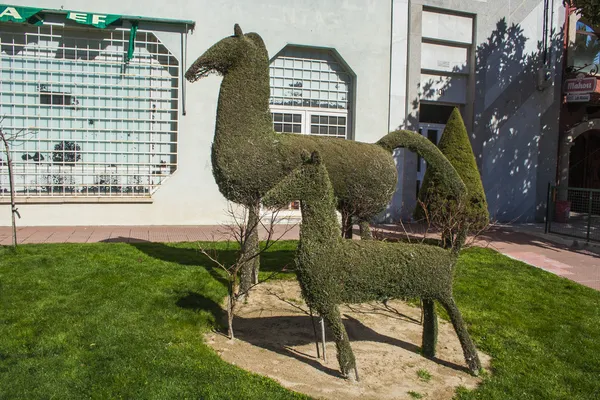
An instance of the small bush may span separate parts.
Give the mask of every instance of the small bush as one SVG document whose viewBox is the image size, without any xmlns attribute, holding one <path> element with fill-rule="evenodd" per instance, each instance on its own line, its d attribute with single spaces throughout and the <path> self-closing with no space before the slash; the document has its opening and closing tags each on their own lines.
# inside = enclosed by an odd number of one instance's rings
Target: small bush
<svg viewBox="0 0 600 400">
<path fill-rule="evenodd" d="M 417 376 L 422 380 L 425 382 L 429 382 L 431 380 L 432 376 L 427 370 L 423 369 L 419 369 L 417 372 Z"/>
</svg>

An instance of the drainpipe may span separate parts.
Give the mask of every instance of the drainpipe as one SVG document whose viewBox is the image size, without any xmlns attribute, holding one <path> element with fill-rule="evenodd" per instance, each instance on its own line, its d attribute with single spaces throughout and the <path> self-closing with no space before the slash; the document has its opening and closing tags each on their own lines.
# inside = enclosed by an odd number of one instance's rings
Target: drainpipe
<svg viewBox="0 0 600 400">
<path fill-rule="evenodd" d="M 560 131 L 563 127 L 563 115 L 565 111 L 566 103 L 564 99 L 563 88 L 563 81 L 560 82 L 561 87 L 560 91 L 561 111 L 559 114 L 559 142 L 557 152 L 557 167 L 555 180 L 559 187 L 558 195 L 560 200 L 567 200 L 567 191 L 565 190 L 568 185 L 569 157 L 571 141 L 566 131 Z M 570 39 L 569 35 L 570 31 L 570 16 L 573 10 L 569 3 L 565 3 L 565 20 L 563 30 L 564 33 L 563 48 L 562 77 L 564 81 L 568 60 L 568 54 Z"/>
</svg>

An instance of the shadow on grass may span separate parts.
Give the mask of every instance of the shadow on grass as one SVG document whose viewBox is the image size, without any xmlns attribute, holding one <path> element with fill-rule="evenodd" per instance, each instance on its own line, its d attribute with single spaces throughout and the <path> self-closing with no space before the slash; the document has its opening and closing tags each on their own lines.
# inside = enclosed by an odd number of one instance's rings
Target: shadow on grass
<svg viewBox="0 0 600 400">
<path fill-rule="evenodd" d="M 104 240 L 101 242 L 108 243 L 127 243 L 150 257 L 163 261 L 176 263 L 181 265 L 203 267 L 210 273 L 212 277 L 224 285 L 227 285 L 227 280 L 224 273 L 219 265 L 209 257 L 202 253 L 200 245 L 193 243 L 187 243 L 183 245 L 172 245 L 122 237 L 118 237 Z M 294 264 L 294 250 L 269 250 L 260 255 L 261 267 L 261 271 L 269 273 L 282 271 L 282 266 L 287 266 L 285 271 L 289 272 Z M 216 260 L 226 266 L 230 266 L 235 262 L 238 255 L 238 250 L 233 246 L 227 248 L 226 244 L 217 242 L 211 243 L 205 250 Z"/>
<path fill-rule="evenodd" d="M 236 316 L 234 320 L 234 330 L 237 339 L 258 347 L 295 359 L 334 377 L 342 377 L 339 371 L 323 365 L 315 356 L 298 351 L 294 347 L 315 343 L 315 339 L 310 316 L 306 315 L 287 315 L 281 316 L 247 318 Z M 349 315 L 344 315 L 343 322 L 351 342 L 364 341 L 383 343 L 399 347 L 416 354 L 420 354 L 421 350 L 418 345 L 403 340 L 380 334 Z M 178 300 L 176 304 L 180 307 L 193 310 L 209 310 L 218 321 L 222 321 L 221 326 L 226 326 L 225 317 L 225 311 L 215 301 L 197 293 L 191 293 Z M 468 372 L 467 368 L 438 358 L 430 359 L 440 365 L 462 372 Z M 329 357 L 334 357 L 332 341 L 328 343 Z M 327 328 L 326 335 L 331 341 L 332 334 Z"/>
</svg>

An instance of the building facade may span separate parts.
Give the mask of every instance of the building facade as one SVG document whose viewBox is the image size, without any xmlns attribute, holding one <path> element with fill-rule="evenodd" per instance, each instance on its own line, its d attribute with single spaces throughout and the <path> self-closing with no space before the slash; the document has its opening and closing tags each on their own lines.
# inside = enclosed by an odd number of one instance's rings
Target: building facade
<svg viewBox="0 0 600 400">
<path fill-rule="evenodd" d="M 213 179 L 210 159 L 220 78 L 214 75 L 189 85 L 182 74 L 197 57 L 220 39 L 233 33 L 233 23 L 239 23 L 245 32 L 259 32 L 271 56 L 271 110 L 276 132 L 325 136 L 372 143 L 397 127 L 415 130 L 437 143 L 452 107 L 460 108 L 469 132 L 493 218 L 502 221 L 543 219 L 548 183 L 556 181 L 563 61 L 565 8 L 559 0 L 526 0 L 518 3 L 477 0 L 359 0 L 219 2 L 121 2 L 110 0 L 84 8 L 77 1 L 29 0 L 0 5 L 0 111 L 3 133 L 17 137 L 10 142 L 21 225 L 193 225 L 227 223 L 226 204 Z M 379 219 L 387 221 L 410 216 L 426 164 L 411 151 L 396 151 L 399 180 L 395 195 Z M 5 154 L 0 155 L 0 225 L 10 225 L 8 172 Z"/>
</svg>

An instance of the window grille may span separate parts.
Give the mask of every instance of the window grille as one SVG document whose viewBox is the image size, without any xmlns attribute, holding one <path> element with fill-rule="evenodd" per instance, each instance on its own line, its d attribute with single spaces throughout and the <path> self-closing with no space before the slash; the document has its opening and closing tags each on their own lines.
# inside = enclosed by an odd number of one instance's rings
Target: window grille
<svg viewBox="0 0 600 400">
<path fill-rule="evenodd" d="M 311 49 L 290 47 L 285 49 L 274 59 L 270 66 L 271 84 L 271 96 L 270 101 L 275 131 L 282 133 L 295 133 L 310 134 L 342 138 L 347 138 L 349 129 L 349 116 L 352 82 L 352 76 L 330 51 L 318 49 Z"/>
<path fill-rule="evenodd" d="M 0 35 L 0 116 L 5 116 L 2 129 L 9 135 L 22 130 L 24 135 L 10 144 L 17 196 L 149 196 L 176 168 L 178 120 L 178 61 L 151 32 L 138 30 L 133 60 L 125 62 L 129 38 L 129 30 L 92 30 L 48 24 L 36 27 L 3 23 Z M 0 163 L 0 196 L 8 196 L 8 172 L 3 159 Z"/>
</svg>

